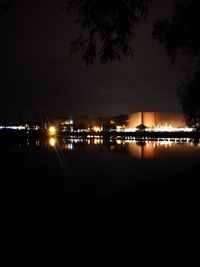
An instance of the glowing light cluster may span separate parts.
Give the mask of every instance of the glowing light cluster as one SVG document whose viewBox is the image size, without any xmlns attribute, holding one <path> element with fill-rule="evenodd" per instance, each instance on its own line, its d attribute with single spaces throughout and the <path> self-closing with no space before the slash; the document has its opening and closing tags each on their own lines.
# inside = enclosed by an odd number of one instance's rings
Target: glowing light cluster
<svg viewBox="0 0 200 267">
<path fill-rule="evenodd" d="M 135 128 L 127 128 L 126 127 L 125 132 L 135 132 L 139 129 Z"/>
<path fill-rule="evenodd" d="M 19 125 L 21 126 L 0 126 L 0 129 L 7 129 L 18 130 L 22 130 L 26 129 L 26 126 Z"/>
<path fill-rule="evenodd" d="M 8 126 L 0 125 L 0 129 L 4 129 L 17 130 L 32 130 L 30 129 L 35 130 L 39 130 L 40 128 L 40 127 L 36 125 L 31 127 L 27 124 L 23 125 L 19 125 L 15 126 L 17 125 L 12 125 Z"/>
<path fill-rule="evenodd" d="M 93 129 L 95 132 L 99 132 L 102 131 L 102 128 L 98 126 L 94 126 Z"/>
<path fill-rule="evenodd" d="M 185 128 L 180 128 L 169 126 L 160 126 L 162 127 L 148 128 L 147 128 L 142 131 L 151 132 L 192 132 L 193 130 L 193 128 L 183 127 Z M 126 127 L 125 132 L 135 132 L 139 130 L 136 128 L 127 128 Z"/>
<path fill-rule="evenodd" d="M 73 124 L 73 120 L 64 120 L 66 121 L 62 121 L 61 124 L 62 125 L 72 125 Z"/>
<path fill-rule="evenodd" d="M 50 126 L 48 130 L 49 135 L 55 135 L 57 131 L 55 127 L 54 126 Z"/>
<path fill-rule="evenodd" d="M 147 127 L 146 131 L 161 132 L 189 132 L 193 131 L 193 128 L 183 127 L 185 128 L 180 128 L 169 126 L 165 126 L 161 127 L 156 127 L 152 129 L 148 129 Z"/>
</svg>

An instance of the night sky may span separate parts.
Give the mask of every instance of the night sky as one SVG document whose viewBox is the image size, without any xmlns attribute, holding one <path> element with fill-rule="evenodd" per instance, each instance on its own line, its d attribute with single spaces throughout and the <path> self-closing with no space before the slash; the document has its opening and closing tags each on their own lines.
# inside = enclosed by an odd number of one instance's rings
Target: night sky
<svg viewBox="0 0 200 267">
<path fill-rule="evenodd" d="M 154 20 L 167 18 L 170 14 L 171 0 L 162 1 L 153 0 L 147 21 L 143 22 L 137 32 L 135 42 L 135 59 L 126 59 L 119 63 L 104 65 L 98 63 L 90 67 L 85 66 L 81 59 L 80 55 L 69 55 L 69 42 L 73 40 L 79 32 L 79 27 L 73 24 L 73 19 L 62 12 L 63 0 L 19 0 L 11 1 L 12 9 L 0 27 L 1 35 L 0 54 L 1 62 L 0 119 L 25 119 L 35 118 L 42 113 L 54 116 L 110 116 L 129 113 L 137 111 L 180 111 L 177 95 L 177 88 L 186 75 L 186 67 L 182 62 L 177 65 L 171 65 L 164 48 L 156 41 L 152 40 L 152 32 Z"/>
</svg>

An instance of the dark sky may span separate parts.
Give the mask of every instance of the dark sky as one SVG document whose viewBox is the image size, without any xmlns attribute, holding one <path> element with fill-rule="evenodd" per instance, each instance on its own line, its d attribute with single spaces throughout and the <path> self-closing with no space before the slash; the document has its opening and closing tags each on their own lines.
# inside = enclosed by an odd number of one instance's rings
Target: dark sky
<svg viewBox="0 0 200 267">
<path fill-rule="evenodd" d="M 98 63 L 88 68 L 82 63 L 79 55 L 69 55 L 68 51 L 69 43 L 79 32 L 79 28 L 72 23 L 72 18 L 65 16 L 62 11 L 63 0 L 21 0 L 11 1 L 12 5 L 12 10 L 6 19 L 7 23 L 1 24 L 1 42 L 0 46 L 1 70 L 0 95 L 1 99 L 0 114 L 0 120 L 4 117 L 11 118 L 37 117 L 37 115 L 43 112 L 48 114 L 77 116 L 81 115 L 98 116 L 106 116 L 131 113 L 137 111 L 179 111 L 180 109 L 176 95 L 178 86 L 185 76 L 185 68 L 183 64 L 172 66 L 168 60 L 165 51 L 158 42 L 152 39 L 152 28 L 156 19 L 163 19 L 170 15 L 171 0 L 162 1 L 156 0 L 152 4 L 147 21 L 141 24 L 140 28 L 137 32 L 135 42 L 135 59 L 124 60 L 119 64 L 103 65 Z"/>
</svg>

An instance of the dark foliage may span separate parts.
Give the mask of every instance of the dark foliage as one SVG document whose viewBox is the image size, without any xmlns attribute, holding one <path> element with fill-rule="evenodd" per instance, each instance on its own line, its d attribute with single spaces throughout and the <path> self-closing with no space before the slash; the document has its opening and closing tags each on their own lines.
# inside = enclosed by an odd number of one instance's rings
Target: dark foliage
<svg viewBox="0 0 200 267">
<path fill-rule="evenodd" d="M 186 116 L 186 120 L 189 127 L 193 127 L 198 130 L 200 130 L 200 89 L 199 91 L 200 83 L 200 70 L 193 75 L 193 77 L 186 82 L 180 87 L 179 98 L 184 112 Z"/>
<path fill-rule="evenodd" d="M 170 22 L 166 20 L 162 21 L 157 21 L 154 26 L 153 35 L 154 39 L 157 39 L 160 43 L 164 45 L 173 64 L 176 60 L 177 55 L 184 55 L 191 56 L 193 60 L 195 68 L 195 73 L 192 78 L 188 79 L 180 88 L 178 96 L 187 120 L 188 126 L 193 127 L 199 129 L 200 115 L 200 103 L 199 96 L 200 80 L 199 76 L 200 72 L 200 64 L 199 60 L 200 54 L 200 43 L 199 24 L 200 0 L 176 0 L 174 4 L 172 17 Z"/>
<path fill-rule="evenodd" d="M 75 21 L 80 24 L 84 30 L 83 33 L 71 42 L 71 53 L 82 52 L 83 61 L 88 65 L 93 64 L 98 58 L 103 63 L 110 63 L 112 62 L 121 61 L 122 57 L 133 57 L 133 43 L 135 31 L 140 21 L 146 18 L 148 9 L 148 5 L 152 0 L 66 0 L 66 4 L 65 8 L 68 14 L 77 15 L 78 19 Z"/>
<path fill-rule="evenodd" d="M 153 37 L 158 40 L 164 45 L 173 63 L 178 52 L 180 52 L 183 54 L 194 56 L 198 60 L 200 53 L 200 44 L 199 25 L 199 21 L 200 1 L 196 0 L 176 0 L 173 9 L 173 15 L 170 21 L 166 20 L 162 21 L 157 21 L 154 26 Z"/>
</svg>

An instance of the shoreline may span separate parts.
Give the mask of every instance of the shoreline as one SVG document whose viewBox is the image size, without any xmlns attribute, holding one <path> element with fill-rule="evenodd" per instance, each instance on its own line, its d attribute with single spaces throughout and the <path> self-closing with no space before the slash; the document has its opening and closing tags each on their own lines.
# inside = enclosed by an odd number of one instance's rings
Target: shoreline
<svg viewBox="0 0 200 267">
<path fill-rule="evenodd" d="M 77 138 L 88 139 L 93 139 L 97 138 L 104 139 L 127 140 L 136 139 L 140 140 L 141 139 L 145 139 L 154 140 L 162 138 L 173 139 L 183 139 L 187 138 L 192 139 L 199 142 L 200 140 L 200 131 L 184 132 L 183 131 L 179 132 L 171 132 L 167 131 L 159 132 L 149 132 L 145 131 L 127 132 L 61 132 L 50 136 L 46 130 L 28 130 L 30 131 L 24 130 L 2 130 L 1 128 L 0 133 L 0 138 L 24 137 L 29 138 L 46 138 L 51 137 L 71 139 Z"/>
</svg>

